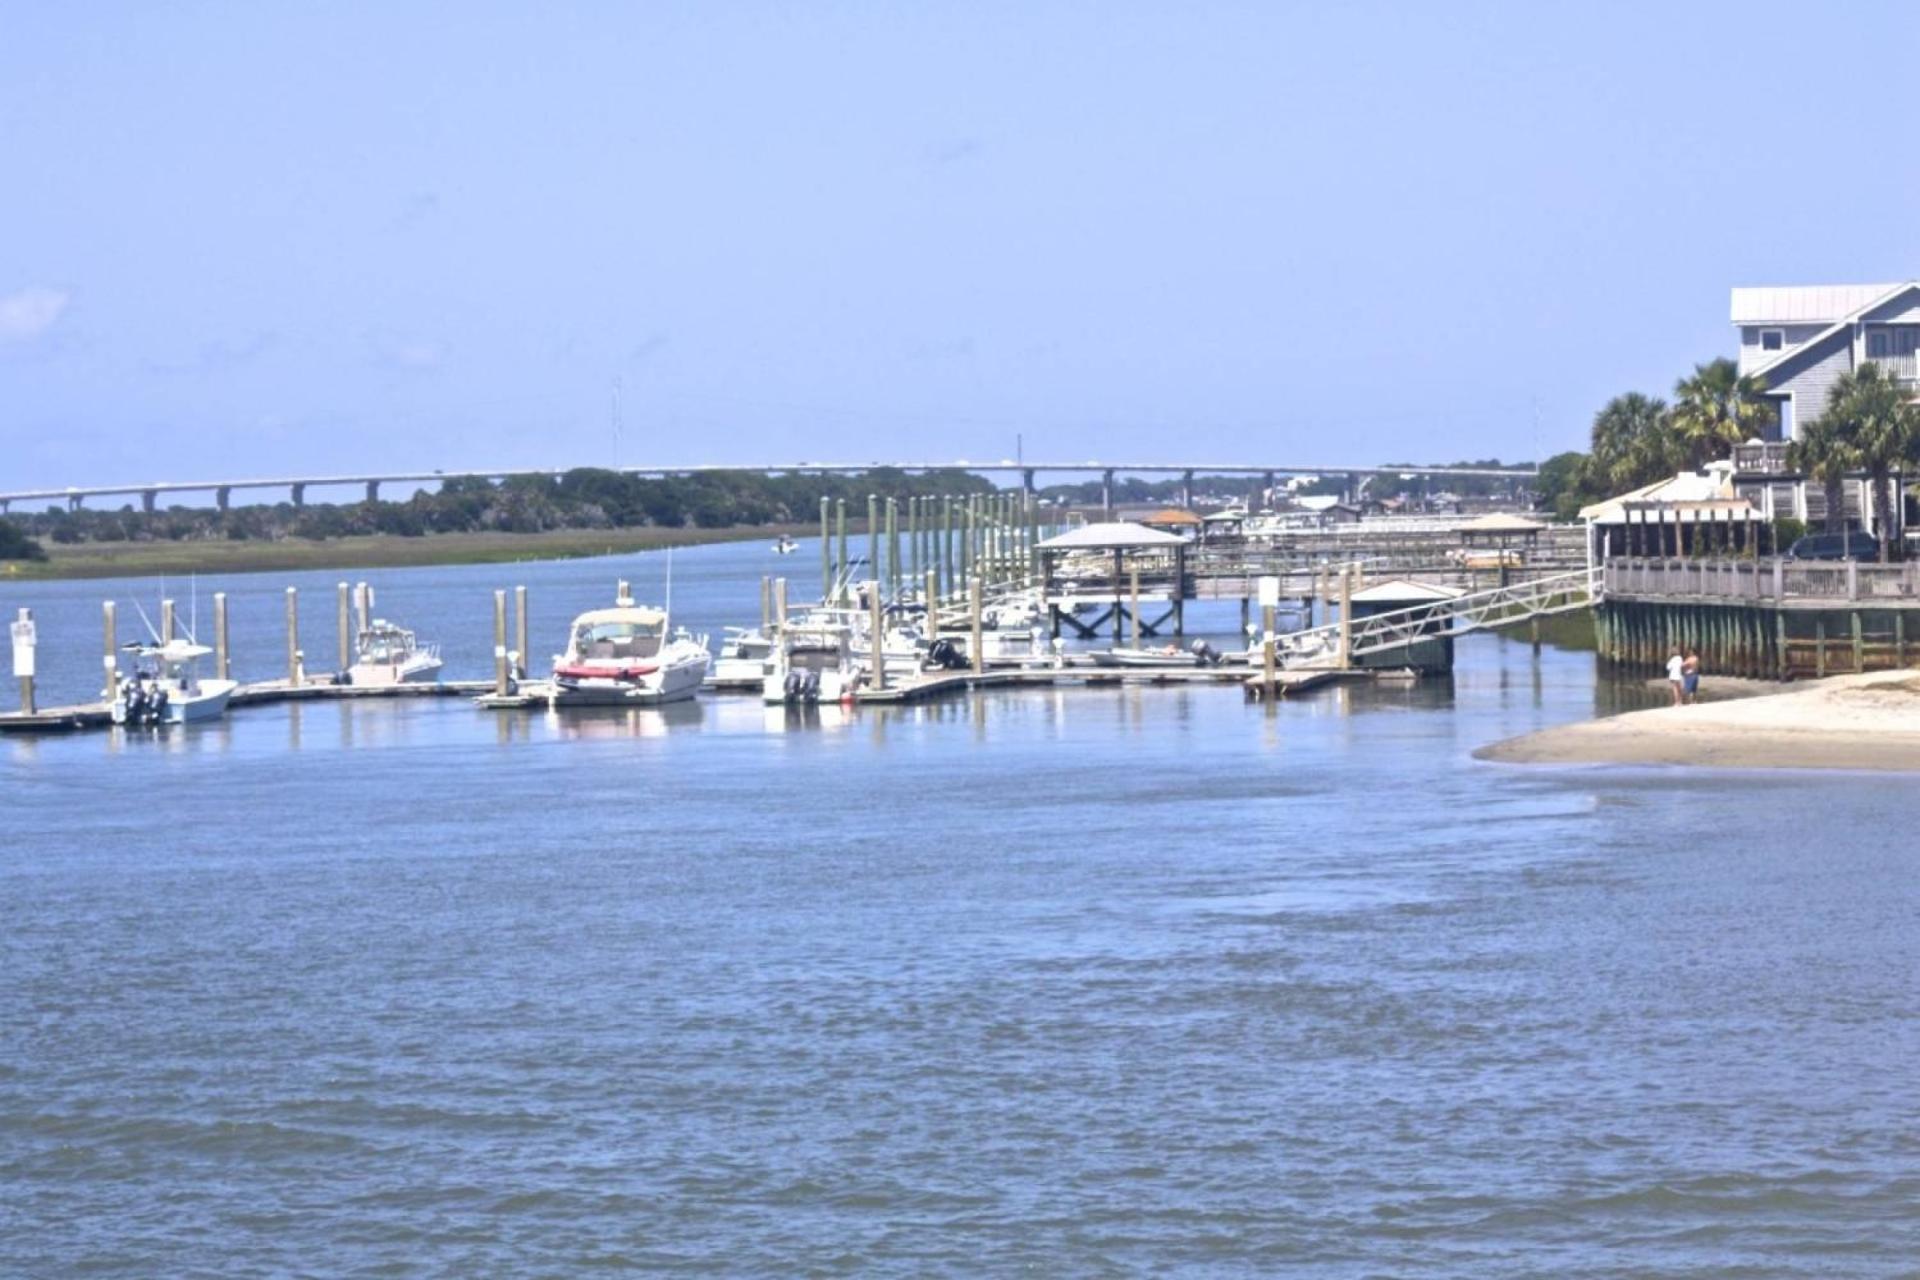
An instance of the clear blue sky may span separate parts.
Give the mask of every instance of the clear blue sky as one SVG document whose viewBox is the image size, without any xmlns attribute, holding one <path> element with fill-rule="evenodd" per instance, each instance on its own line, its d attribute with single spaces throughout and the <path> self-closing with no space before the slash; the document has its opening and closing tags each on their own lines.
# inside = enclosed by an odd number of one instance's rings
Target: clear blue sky
<svg viewBox="0 0 1920 1280">
<path fill-rule="evenodd" d="M 1328 460 L 1530 456 L 1580 444 L 1597 405 L 1621 389 L 1664 391 L 1691 362 L 1730 350 L 1729 285 L 1911 278 L 1920 208 L 1920 124 L 1910 103 L 1920 25 L 1912 5 L 1849 5 L 1841 22 L 1804 5 L 1139 4 L 63 5 L 6 0 L 0 30 L 0 487 L 378 466 L 559 465 L 611 461 L 610 388 L 624 382 L 625 462 L 1011 455 L 1021 432 L 1028 456 Z"/>
</svg>

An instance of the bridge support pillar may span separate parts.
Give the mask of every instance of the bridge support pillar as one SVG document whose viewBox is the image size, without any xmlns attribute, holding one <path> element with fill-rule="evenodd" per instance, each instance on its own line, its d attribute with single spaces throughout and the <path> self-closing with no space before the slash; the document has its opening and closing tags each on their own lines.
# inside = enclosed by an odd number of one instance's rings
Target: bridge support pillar
<svg viewBox="0 0 1920 1280">
<path fill-rule="evenodd" d="M 141 498 L 142 510 L 147 513 L 154 513 L 157 503 L 157 491 L 149 489 L 141 492 Z"/>
<path fill-rule="evenodd" d="M 367 480 L 365 488 L 365 499 L 369 504 L 379 501 L 379 492 L 380 482 L 376 480 Z"/>
<path fill-rule="evenodd" d="M 1263 502 L 1265 506 L 1270 508 L 1272 504 L 1272 492 L 1276 483 L 1276 476 L 1273 471 L 1264 472 L 1262 479 L 1263 489 Z"/>
<path fill-rule="evenodd" d="M 222 512 L 226 512 L 230 506 L 231 491 L 229 487 L 223 486 L 216 489 L 215 494 L 217 508 Z"/>
<path fill-rule="evenodd" d="M 83 500 L 80 494 L 73 494 L 68 496 L 68 510 L 71 512 L 77 512 L 82 509 Z"/>
<path fill-rule="evenodd" d="M 1185 509 L 1191 510 L 1193 506 L 1193 491 L 1194 471 L 1188 470 L 1183 473 L 1181 491 L 1181 506 Z"/>
<path fill-rule="evenodd" d="M 1102 484 L 1103 506 L 1104 518 L 1110 522 L 1114 517 L 1114 502 L 1113 493 L 1114 473 L 1111 469 L 1103 472 Z"/>
<path fill-rule="evenodd" d="M 1035 494 L 1035 474 L 1033 469 L 1025 469 L 1022 473 L 1022 486 L 1027 495 Z"/>
<path fill-rule="evenodd" d="M 305 490 L 306 486 L 300 483 L 291 485 L 291 502 L 296 509 L 304 507 Z"/>
</svg>

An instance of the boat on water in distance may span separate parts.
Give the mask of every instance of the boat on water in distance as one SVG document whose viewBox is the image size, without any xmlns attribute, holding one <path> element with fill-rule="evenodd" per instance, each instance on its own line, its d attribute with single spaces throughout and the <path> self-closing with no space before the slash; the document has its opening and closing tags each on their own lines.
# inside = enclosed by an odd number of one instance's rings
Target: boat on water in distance
<svg viewBox="0 0 1920 1280">
<path fill-rule="evenodd" d="M 614 607 L 588 611 L 573 620 L 566 652 L 556 658 L 549 701 L 551 707 L 602 705 L 657 705 L 693 698 L 705 680 L 713 660 L 704 637 L 694 637 L 683 628 L 670 632 L 668 610 L 636 604 L 630 597 L 622 597 Z"/>
<path fill-rule="evenodd" d="M 773 546 L 772 551 L 778 555 L 785 555 L 790 554 L 797 550 L 799 544 L 790 537 L 782 535 Z"/>
<path fill-rule="evenodd" d="M 133 673 L 116 685 L 110 715 L 115 725 L 160 727 L 208 721 L 224 716 L 237 682 L 227 679 L 199 679 L 196 663 L 213 652 L 209 647 L 176 638 L 163 644 L 128 644 L 124 650 L 133 657 Z"/>
<path fill-rule="evenodd" d="M 382 687 L 405 683 L 431 681 L 442 668 L 437 645 L 419 643 L 413 632 L 384 619 L 375 619 L 359 632 L 353 665 L 344 673 L 341 683 L 357 686 Z"/>
</svg>

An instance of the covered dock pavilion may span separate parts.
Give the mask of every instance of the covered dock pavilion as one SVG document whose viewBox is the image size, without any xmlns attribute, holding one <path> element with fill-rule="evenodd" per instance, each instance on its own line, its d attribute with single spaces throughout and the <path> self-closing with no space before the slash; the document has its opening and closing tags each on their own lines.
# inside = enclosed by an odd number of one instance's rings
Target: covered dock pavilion
<svg viewBox="0 0 1920 1280">
<path fill-rule="evenodd" d="M 1188 540 L 1138 523 L 1113 521 L 1085 524 L 1037 543 L 1042 598 L 1048 610 L 1051 634 L 1058 637 L 1064 624 L 1082 638 L 1095 638 L 1103 624 L 1110 624 L 1113 637 L 1119 639 L 1124 621 L 1134 619 L 1139 635 L 1154 636 L 1170 621 L 1175 634 L 1182 632 Z M 1150 621 L 1141 615 L 1141 600 L 1168 605 L 1161 617 Z M 1095 613 L 1090 623 L 1075 615 L 1077 610 L 1090 608 Z"/>
</svg>

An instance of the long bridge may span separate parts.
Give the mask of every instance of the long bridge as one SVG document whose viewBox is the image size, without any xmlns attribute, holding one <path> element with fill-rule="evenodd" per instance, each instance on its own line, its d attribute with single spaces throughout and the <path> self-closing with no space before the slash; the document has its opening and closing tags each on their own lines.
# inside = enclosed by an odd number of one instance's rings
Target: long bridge
<svg viewBox="0 0 1920 1280">
<path fill-rule="evenodd" d="M 1018 475 L 1024 489 L 1033 491 L 1036 473 L 1101 476 L 1105 508 L 1112 509 L 1114 477 L 1125 474 L 1182 476 L 1184 501 L 1191 503 L 1194 478 L 1201 475 L 1259 477 L 1270 488 L 1279 476 L 1328 475 L 1353 477 L 1357 481 L 1379 476 L 1463 477 L 1531 479 L 1534 469 L 1437 465 L 1296 465 L 1248 462 L 1223 463 L 1062 461 L 1036 462 L 1003 459 L 995 462 L 953 461 L 870 462 L 866 463 L 800 461 L 795 463 L 626 466 L 604 468 L 625 475 L 659 477 L 720 473 L 797 474 L 862 474 L 885 470 L 919 473 L 950 471 Z M 211 495 L 217 508 L 226 510 L 235 491 L 286 490 L 295 506 L 303 505 L 309 488 L 358 488 L 369 501 L 377 500 L 382 485 L 440 484 L 450 480 L 482 479 L 491 482 L 522 478 L 559 478 L 573 468 L 505 468 L 486 470 L 368 472 L 182 481 L 169 480 L 0 492 L 0 514 L 16 503 L 64 502 L 71 511 L 81 508 L 87 499 L 119 497 L 138 498 L 144 510 L 155 511 L 162 495 L 193 493 Z"/>
</svg>

